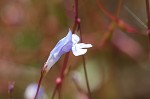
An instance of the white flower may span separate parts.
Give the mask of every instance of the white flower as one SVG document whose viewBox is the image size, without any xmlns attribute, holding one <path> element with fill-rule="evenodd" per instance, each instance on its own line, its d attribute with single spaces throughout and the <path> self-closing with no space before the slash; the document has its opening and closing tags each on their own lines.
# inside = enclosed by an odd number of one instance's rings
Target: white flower
<svg viewBox="0 0 150 99">
<path fill-rule="evenodd" d="M 44 66 L 46 67 L 46 71 L 47 71 L 58 61 L 62 54 L 63 55 L 65 53 L 66 53 L 72 50 L 73 54 L 76 56 L 82 55 L 86 53 L 87 51 L 86 47 L 87 48 L 93 47 L 92 46 L 91 44 L 77 43 L 81 40 L 80 39 L 76 34 L 72 34 L 71 30 L 69 28 L 69 31 L 66 37 L 63 38 L 59 41 L 51 52 L 49 56 L 47 61 Z"/>
</svg>

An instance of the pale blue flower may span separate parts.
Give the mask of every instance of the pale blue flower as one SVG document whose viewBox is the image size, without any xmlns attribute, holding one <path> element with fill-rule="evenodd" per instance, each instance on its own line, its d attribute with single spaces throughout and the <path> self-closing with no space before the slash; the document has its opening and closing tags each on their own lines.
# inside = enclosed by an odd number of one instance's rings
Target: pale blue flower
<svg viewBox="0 0 150 99">
<path fill-rule="evenodd" d="M 49 56 L 47 61 L 44 66 L 46 67 L 46 71 L 47 71 L 58 61 L 62 54 L 63 55 L 65 53 L 66 53 L 72 50 L 73 54 L 76 56 L 82 55 L 86 53 L 87 51 L 88 50 L 84 48 L 89 48 L 93 46 L 91 44 L 77 43 L 81 40 L 80 39 L 76 34 L 72 34 L 71 30 L 69 28 L 69 31 L 66 37 L 63 38 L 59 41 L 51 52 Z"/>
</svg>

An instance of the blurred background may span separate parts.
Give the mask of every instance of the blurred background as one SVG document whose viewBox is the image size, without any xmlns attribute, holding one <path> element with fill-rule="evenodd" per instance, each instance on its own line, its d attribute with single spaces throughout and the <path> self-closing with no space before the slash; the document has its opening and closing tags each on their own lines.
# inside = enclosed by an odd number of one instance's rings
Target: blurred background
<svg viewBox="0 0 150 99">
<path fill-rule="evenodd" d="M 150 99 L 150 68 L 148 55 L 150 49 L 149 48 L 148 38 L 146 34 L 146 26 L 142 24 L 147 24 L 146 8 L 144 0 L 123 0 L 120 10 L 118 17 L 123 23 L 119 23 L 116 25 L 109 17 L 104 14 L 98 6 L 95 0 L 79 0 L 79 16 L 81 19 L 81 27 L 83 35 L 83 39 L 84 43 L 89 43 L 93 45 L 85 55 L 88 74 L 89 81 L 93 99 Z M 8 86 L 9 82 L 15 82 L 13 94 L 13 99 L 24 99 L 27 86 L 33 83 L 38 83 L 40 75 L 40 70 L 44 63 L 45 63 L 50 52 L 54 47 L 56 43 L 68 33 L 69 28 L 72 28 L 74 20 L 74 0 L 4 0 L 0 0 L 0 99 L 8 99 Z M 76 57 L 71 54 L 70 56 L 68 65 L 70 65 L 71 69 L 69 73 L 65 78 L 62 89 L 62 95 L 63 99 L 88 99 L 85 93 L 87 92 L 83 68 L 82 57 Z M 43 99 L 49 99 L 53 91 L 56 77 L 59 75 L 61 67 L 63 63 L 64 54 L 59 61 L 52 68 L 42 82 L 45 98 Z M 115 15 L 118 4 L 120 0 L 100 0 L 100 1 L 110 14 Z M 136 30 L 137 31 L 130 31 L 127 26 Z M 83 90 L 79 92 L 77 86 Z M 122 24 L 126 23 L 126 25 Z"/>
</svg>

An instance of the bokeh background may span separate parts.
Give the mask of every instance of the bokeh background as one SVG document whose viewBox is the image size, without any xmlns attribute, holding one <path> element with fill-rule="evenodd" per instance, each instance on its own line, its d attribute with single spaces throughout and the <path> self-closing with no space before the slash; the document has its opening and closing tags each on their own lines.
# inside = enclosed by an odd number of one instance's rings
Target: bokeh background
<svg viewBox="0 0 150 99">
<path fill-rule="evenodd" d="M 118 17 L 121 20 L 137 31 L 133 32 L 127 30 L 115 25 L 111 19 L 103 13 L 96 3 L 96 0 L 79 0 L 79 16 L 81 19 L 81 27 L 83 35 L 83 40 L 85 43 L 89 43 L 93 45 L 85 55 L 90 85 L 93 99 L 150 99 L 150 70 L 148 58 L 149 48 L 148 38 L 146 34 L 146 27 L 147 21 L 145 1 L 143 0 L 123 0 Z M 40 75 L 40 70 L 44 63 L 45 63 L 50 52 L 58 41 L 65 36 L 70 28 L 72 28 L 74 20 L 74 0 L 0 0 L 0 99 L 8 99 L 8 85 L 11 81 L 15 82 L 15 85 L 13 93 L 13 99 L 24 99 L 25 88 L 30 84 L 38 82 Z M 62 89 L 62 95 L 63 99 L 88 99 L 84 92 L 86 92 L 86 85 L 83 71 L 82 58 L 80 57 L 76 57 L 71 54 L 69 61 L 71 68 L 70 72 L 65 78 Z M 58 76 L 63 62 L 64 54 L 59 61 L 55 64 L 43 81 L 42 84 L 46 97 L 45 99 L 49 99 L 53 91 L 56 77 Z M 105 8 L 113 15 L 115 15 L 116 10 L 119 0 L 100 0 Z M 109 31 L 110 26 L 111 23 L 114 27 L 113 31 Z M 76 86 L 79 86 L 83 91 L 79 91 Z M 132 15 L 130 11 L 135 14 L 138 18 Z M 126 28 L 122 23 L 121 27 Z M 142 22 L 144 23 L 139 22 L 138 17 Z M 109 35 L 107 39 L 106 33 Z"/>
</svg>

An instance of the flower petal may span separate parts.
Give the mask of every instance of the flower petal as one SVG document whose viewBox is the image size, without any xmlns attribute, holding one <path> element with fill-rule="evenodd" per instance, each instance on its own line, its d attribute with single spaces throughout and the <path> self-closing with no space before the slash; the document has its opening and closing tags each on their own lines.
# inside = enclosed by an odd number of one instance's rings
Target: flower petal
<svg viewBox="0 0 150 99">
<path fill-rule="evenodd" d="M 78 43 L 80 44 L 77 44 L 73 45 L 72 50 L 73 54 L 76 56 L 82 55 L 86 53 L 87 51 L 88 50 L 83 48 L 89 48 L 93 46 L 90 44 Z"/>
<path fill-rule="evenodd" d="M 89 48 L 93 46 L 91 44 L 79 43 L 78 46 L 80 48 Z"/>
<path fill-rule="evenodd" d="M 80 40 L 79 36 L 75 34 L 72 34 L 72 40 L 73 44 L 77 44 Z"/>
<path fill-rule="evenodd" d="M 73 46 L 72 49 L 72 51 L 75 56 L 79 56 L 85 54 L 87 51 L 87 49 L 81 49 L 75 46 Z"/>
<path fill-rule="evenodd" d="M 58 61 L 62 54 L 63 54 L 70 51 L 72 47 L 72 33 L 70 29 L 69 30 L 69 31 L 66 37 L 63 38 L 59 41 L 51 52 L 49 56 L 47 61 L 44 66 L 46 67 L 46 71 L 47 71 Z"/>
<path fill-rule="evenodd" d="M 51 52 L 51 53 L 55 53 L 56 57 L 57 55 L 60 56 L 66 52 L 70 51 L 70 49 L 68 50 L 62 51 L 60 51 L 64 49 L 61 49 L 65 46 L 68 46 L 69 49 L 68 43 L 71 42 L 72 42 L 72 33 L 70 29 L 69 30 L 69 31 L 66 37 L 63 38 L 59 41 Z"/>
<path fill-rule="evenodd" d="M 55 57 L 51 55 L 48 57 L 48 59 L 45 64 L 44 66 L 46 71 L 46 74 L 54 64 L 58 61 L 60 57 L 58 56 Z"/>
</svg>

